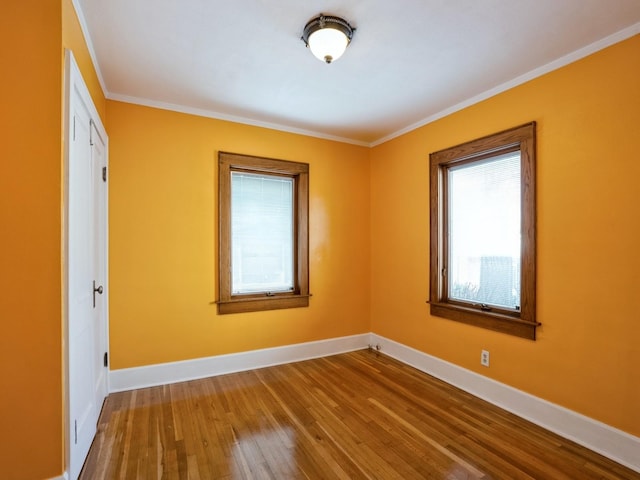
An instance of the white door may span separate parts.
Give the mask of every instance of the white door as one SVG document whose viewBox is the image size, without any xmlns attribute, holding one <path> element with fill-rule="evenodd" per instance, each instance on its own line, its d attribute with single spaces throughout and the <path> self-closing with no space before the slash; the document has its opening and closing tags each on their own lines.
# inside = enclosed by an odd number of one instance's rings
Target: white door
<svg viewBox="0 0 640 480">
<path fill-rule="evenodd" d="M 106 264 L 106 184 L 103 178 L 103 169 L 106 165 L 106 136 L 96 118 L 97 114 L 76 67 L 71 65 L 67 79 L 69 83 L 68 102 L 67 170 L 68 174 L 67 194 L 67 281 L 68 303 L 67 344 L 69 432 L 68 436 L 69 472 L 72 479 L 77 479 L 96 432 L 98 416 L 107 392 L 107 371 L 105 356 L 107 351 Z"/>
<path fill-rule="evenodd" d="M 95 294 L 92 299 L 95 303 L 93 310 L 94 319 L 93 323 L 96 327 L 94 334 L 95 349 L 93 355 L 95 377 L 94 382 L 94 396 L 98 405 L 98 414 L 107 395 L 107 371 L 108 364 L 107 351 L 108 337 L 106 317 L 107 308 L 106 301 L 106 286 L 107 214 L 106 147 L 105 141 L 100 134 L 93 121 L 91 123 L 91 138 L 93 193 L 93 200 L 94 280 L 95 284 L 91 284 Z"/>
</svg>

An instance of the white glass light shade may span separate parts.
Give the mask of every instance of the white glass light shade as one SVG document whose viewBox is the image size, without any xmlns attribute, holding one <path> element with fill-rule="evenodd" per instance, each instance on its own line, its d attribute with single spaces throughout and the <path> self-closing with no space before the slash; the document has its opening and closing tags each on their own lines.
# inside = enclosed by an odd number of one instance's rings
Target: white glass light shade
<svg viewBox="0 0 640 480">
<path fill-rule="evenodd" d="M 309 47 L 315 57 L 329 64 L 343 55 L 353 36 L 355 29 L 345 20 L 339 17 L 324 15 L 322 14 L 317 17 L 312 19 L 306 24 L 301 38 L 307 47 Z"/>
<path fill-rule="evenodd" d="M 309 38 L 309 47 L 314 56 L 320 60 L 329 63 L 336 60 L 342 56 L 347 47 L 349 40 L 343 32 L 333 28 L 323 28 L 311 34 Z"/>
</svg>

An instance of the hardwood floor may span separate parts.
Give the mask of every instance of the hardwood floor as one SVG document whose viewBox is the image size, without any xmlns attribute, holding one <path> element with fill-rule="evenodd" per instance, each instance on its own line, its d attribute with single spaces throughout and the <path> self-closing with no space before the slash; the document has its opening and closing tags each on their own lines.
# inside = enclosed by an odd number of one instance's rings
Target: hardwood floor
<svg viewBox="0 0 640 480">
<path fill-rule="evenodd" d="M 113 394 L 107 398 L 98 424 L 98 432 L 80 479 L 466 479 L 640 479 L 639 474 L 410 367 L 378 353 L 364 350 L 325 358 L 158 387 Z"/>
</svg>

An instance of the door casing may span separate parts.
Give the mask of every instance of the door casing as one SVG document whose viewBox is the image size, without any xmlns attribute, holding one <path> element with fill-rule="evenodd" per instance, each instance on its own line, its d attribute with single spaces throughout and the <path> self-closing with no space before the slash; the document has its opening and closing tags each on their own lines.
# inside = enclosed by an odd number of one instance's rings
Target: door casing
<svg viewBox="0 0 640 480">
<path fill-rule="evenodd" d="M 72 479 L 76 478 L 85 460 L 85 454 L 78 455 L 78 450 L 75 446 L 74 420 L 72 416 L 70 404 L 72 390 L 75 386 L 71 377 L 72 361 L 69 354 L 70 338 L 70 276 L 74 275 L 69 253 L 70 235 L 70 191 L 73 187 L 70 183 L 70 172 L 74 126 L 74 112 L 76 108 L 75 102 L 81 101 L 90 116 L 89 134 L 92 140 L 101 140 L 104 144 L 104 166 L 108 169 L 108 138 L 102 122 L 71 51 L 65 50 L 65 83 L 64 114 L 65 144 L 63 162 L 63 222 L 62 229 L 63 287 L 63 331 L 64 417 L 65 470 Z M 94 216 L 90 226 L 93 236 L 102 235 L 97 244 L 103 249 L 101 260 L 103 291 L 96 306 L 99 310 L 97 330 L 102 337 L 105 353 L 109 356 L 108 319 L 109 290 L 108 283 L 108 190 L 105 184 L 102 208 L 103 228 L 98 228 Z M 104 376 L 104 385 L 96 395 L 104 397 L 98 400 L 96 420 L 103 400 L 109 392 L 109 380 L 108 369 L 99 373 Z M 95 351 L 98 347 L 94 344 L 95 366 L 104 353 Z M 93 150 L 89 156 L 93 166 Z M 92 265 L 92 269 L 97 269 L 96 265 Z M 94 192 L 93 184 L 90 191 Z M 87 288 L 93 288 L 90 283 Z"/>
</svg>

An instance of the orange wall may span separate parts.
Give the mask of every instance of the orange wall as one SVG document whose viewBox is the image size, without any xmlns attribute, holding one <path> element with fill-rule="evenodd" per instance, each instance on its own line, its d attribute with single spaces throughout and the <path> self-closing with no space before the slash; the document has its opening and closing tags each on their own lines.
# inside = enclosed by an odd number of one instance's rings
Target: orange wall
<svg viewBox="0 0 640 480">
<path fill-rule="evenodd" d="M 640 123 L 640 35 L 372 149 L 371 158 L 372 263 L 371 324 L 372 331 L 636 435 L 640 435 L 640 311 L 637 302 L 640 283 L 640 201 L 638 144 Z M 543 324 L 533 342 L 430 316 L 428 306 L 429 224 L 428 169 L 429 153 L 533 120 L 538 124 L 537 218 L 538 222 L 538 318 Z M 480 366 L 480 349 L 491 351 L 491 368 Z"/>
<path fill-rule="evenodd" d="M 196 358 L 364 333 L 369 331 L 369 152 L 367 148 L 222 121 L 107 100 L 107 128 L 110 138 L 110 345 L 112 368 L 116 369 Z M 309 308 L 303 308 L 218 316 L 216 312 L 217 184 L 217 154 L 219 150 L 310 163 L 310 283 L 312 296 Z"/>
<path fill-rule="evenodd" d="M 3 66 L 0 84 L 2 103 L 0 110 L 0 155 L 2 166 L 0 178 L 0 315 L 2 326 L 0 338 L 0 377 L 2 381 L 0 400 L 0 477 L 15 479 L 47 478 L 62 473 L 62 425 L 61 306 L 61 117 L 62 113 L 61 10 L 60 0 L 12 0 L 3 3 L 0 18 L 0 56 Z"/>
<path fill-rule="evenodd" d="M 18 479 L 50 478 L 64 471 L 62 364 L 61 246 L 62 46 L 72 49 L 110 136 L 111 350 L 114 369 L 248 350 L 373 331 L 640 436 L 640 420 L 633 408 L 640 403 L 639 352 L 640 317 L 633 303 L 640 280 L 640 231 L 636 179 L 640 177 L 635 144 L 640 117 L 638 78 L 640 71 L 640 37 L 633 38 L 583 60 L 370 150 L 334 142 L 104 100 L 70 0 L 9 0 L 0 14 L 0 56 L 7 71 L 1 76 L 0 147 L 3 168 L 0 178 L 0 309 L 4 335 L 0 336 L 0 375 L 4 381 L 0 401 L 0 463 L 4 477 Z M 539 123 L 538 216 L 539 318 L 543 323 L 536 343 L 430 317 L 425 301 L 428 291 L 428 222 L 427 153 L 531 120 Z M 218 149 L 311 163 L 311 308 L 222 316 L 215 314 L 216 156 Z M 479 370 L 479 349 L 491 350 L 492 368 Z"/>
<path fill-rule="evenodd" d="M 0 54 L 5 70 L 0 77 L 0 90 L 4 93 L 0 113 L 0 149 L 2 161 L 0 180 L 0 223 L 2 227 L 0 238 L 0 308 L 3 332 L 0 338 L 0 377 L 4 380 L 0 400 L 0 462 L 3 478 L 22 479 L 50 478 L 61 474 L 64 469 L 64 429 L 62 301 L 61 212 L 62 185 L 63 45 L 74 50 L 86 79 L 94 77 L 91 90 L 99 110 L 104 111 L 105 101 L 98 84 L 70 0 L 11 0 L 2 7 L 0 18 Z"/>
</svg>

